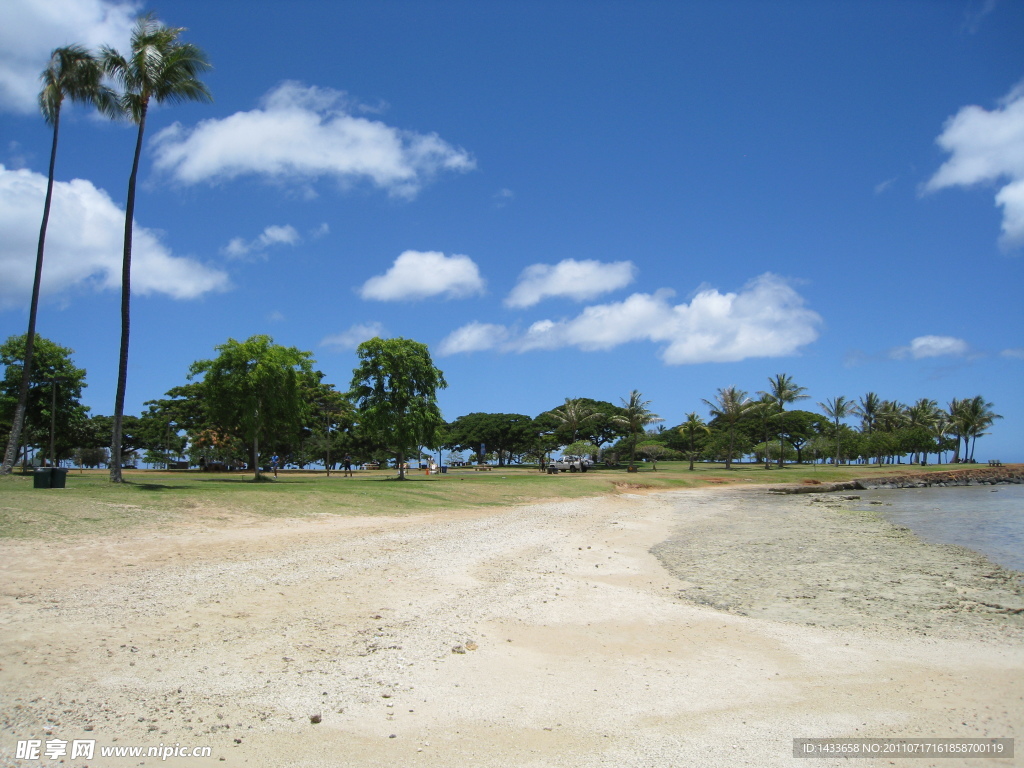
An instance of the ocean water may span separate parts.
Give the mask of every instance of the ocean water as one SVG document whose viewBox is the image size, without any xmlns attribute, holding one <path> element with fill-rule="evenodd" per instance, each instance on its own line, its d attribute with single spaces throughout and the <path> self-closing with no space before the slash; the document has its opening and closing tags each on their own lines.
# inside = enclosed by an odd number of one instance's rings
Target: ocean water
<svg viewBox="0 0 1024 768">
<path fill-rule="evenodd" d="M 880 510 L 889 521 L 907 527 L 924 540 L 963 546 L 981 553 L 1004 567 L 1024 572 L 1024 485 L 986 485 L 958 487 L 861 491 L 860 508 Z M 886 506 L 881 507 L 869 505 L 871 501 L 882 501 Z"/>
</svg>

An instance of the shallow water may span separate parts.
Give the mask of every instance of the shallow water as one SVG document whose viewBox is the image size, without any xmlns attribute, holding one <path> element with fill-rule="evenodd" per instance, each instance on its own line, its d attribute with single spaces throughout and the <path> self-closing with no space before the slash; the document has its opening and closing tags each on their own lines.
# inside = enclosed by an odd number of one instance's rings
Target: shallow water
<svg viewBox="0 0 1024 768">
<path fill-rule="evenodd" d="M 934 488 L 879 490 L 861 492 L 861 508 L 880 509 L 870 505 L 870 501 L 882 501 L 886 506 L 881 508 L 886 518 L 892 522 L 909 528 L 924 540 L 963 546 L 982 553 L 991 560 L 1007 568 L 1024 572 L 1024 485 L 999 485 Z"/>
</svg>

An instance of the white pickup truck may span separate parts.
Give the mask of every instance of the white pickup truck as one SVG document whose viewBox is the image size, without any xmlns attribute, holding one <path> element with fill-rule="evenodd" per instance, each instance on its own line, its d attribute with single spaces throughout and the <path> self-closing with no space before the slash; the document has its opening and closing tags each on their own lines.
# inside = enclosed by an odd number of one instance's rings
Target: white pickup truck
<svg viewBox="0 0 1024 768">
<path fill-rule="evenodd" d="M 559 472 L 585 472 L 594 464 L 590 456 L 574 456 L 568 455 L 555 460 L 550 461 L 547 468 L 547 474 L 556 474 Z"/>
</svg>

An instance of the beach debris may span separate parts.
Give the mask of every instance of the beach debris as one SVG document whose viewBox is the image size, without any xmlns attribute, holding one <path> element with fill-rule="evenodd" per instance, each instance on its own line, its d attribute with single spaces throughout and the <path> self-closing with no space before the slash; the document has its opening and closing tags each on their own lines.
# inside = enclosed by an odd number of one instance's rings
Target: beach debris
<svg viewBox="0 0 1024 768">
<path fill-rule="evenodd" d="M 462 644 L 458 644 L 452 647 L 452 654 L 466 654 L 466 649 Z"/>
<path fill-rule="evenodd" d="M 320 712 L 313 714 L 309 714 L 309 719 L 312 724 L 320 724 L 322 720 L 322 716 Z"/>
<path fill-rule="evenodd" d="M 474 651 L 478 649 L 478 644 L 472 640 L 468 640 L 465 644 L 466 650 L 470 651 Z"/>
</svg>

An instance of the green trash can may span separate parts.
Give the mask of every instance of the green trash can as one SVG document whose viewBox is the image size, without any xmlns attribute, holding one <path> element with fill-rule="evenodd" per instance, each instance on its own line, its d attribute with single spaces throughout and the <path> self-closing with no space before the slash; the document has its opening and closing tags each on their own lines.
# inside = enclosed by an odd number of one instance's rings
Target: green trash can
<svg viewBox="0 0 1024 768">
<path fill-rule="evenodd" d="M 52 468 L 50 488 L 60 488 L 62 489 L 66 487 L 66 478 L 68 473 L 68 469 L 59 467 Z"/>
<path fill-rule="evenodd" d="M 34 479 L 34 488 L 51 488 L 52 474 L 53 469 L 49 467 L 39 467 L 35 469 L 33 477 Z"/>
</svg>

